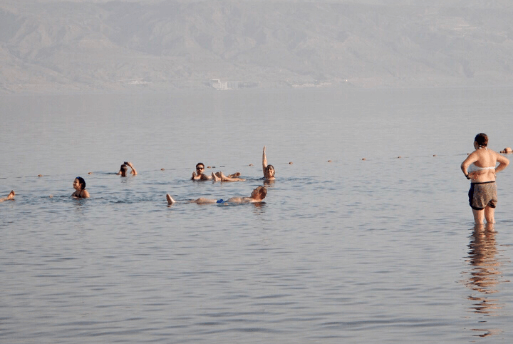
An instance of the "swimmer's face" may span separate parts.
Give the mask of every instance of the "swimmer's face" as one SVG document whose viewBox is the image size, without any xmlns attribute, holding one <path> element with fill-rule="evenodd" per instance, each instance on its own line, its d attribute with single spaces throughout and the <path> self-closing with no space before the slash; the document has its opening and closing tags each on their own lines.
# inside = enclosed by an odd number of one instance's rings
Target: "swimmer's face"
<svg viewBox="0 0 513 344">
<path fill-rule="evenodd" d="M 269 165 L 267 170 L 268 170 L 269 175 L 274 177 L 275 173 L 274 167 L 271 165 Z"/>
<path fill-rule="evenodd" d="M 198 174 L 202 174 L 204 171 L 204 165 L 198 165 L 197 167 L 196 165 L 196 170 Z"/>
<path fill-rule="evenodd" d="M 79 179 L 75 179 L 73 183 L 74 190 L 75 188 L 76 190 L 80 189 L 80 184 L 78 180 Z"/>
</svg>

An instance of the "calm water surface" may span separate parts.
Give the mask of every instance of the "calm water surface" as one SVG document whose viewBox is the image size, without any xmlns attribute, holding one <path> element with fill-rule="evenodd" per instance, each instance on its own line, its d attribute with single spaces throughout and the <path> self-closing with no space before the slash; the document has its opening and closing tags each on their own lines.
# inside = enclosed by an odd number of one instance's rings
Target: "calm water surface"
<svg viewBox="0 0 513 344">
<path fill-rule="evenodd" d="M 12 188 L 17 192 L 16 201 L 0 203 L 0 343 L 265 343 L 509 343 L 513 337 L 512 288 L 513 219 L 510 210 L 513 204 L 513 167 L 498 175 L 499 200 L 494 233 L 474 232 L 467 197 L 468 183 L 459 170 L 477 132 L 487 132 L 494 151 L 513 145 L 512 89 L 424 89 L 420 90 L 232 92 L 181 93 L 152 95 L 8 96 L 0 97 L 0 196 L 5 197 Z M 268 196 L 262 205 L 227 205 L 165 204 L 166 192 L 177 198 L 248 196 L 253 188 L 262 184 L 261 155 L 264 144 L 277 173 L 277 181 L 268 185 Z M 198 160 L 228 174 L 239 170 L 248 181 L 241 183 L 190 182 L 190 176 Z M 85 177 L 91 199 L 71 200 L 73 178 L 79 175 Z M 113 174 L 126 159 L 133 162 L 140 175 L 123 179 Z"/>
</svg>

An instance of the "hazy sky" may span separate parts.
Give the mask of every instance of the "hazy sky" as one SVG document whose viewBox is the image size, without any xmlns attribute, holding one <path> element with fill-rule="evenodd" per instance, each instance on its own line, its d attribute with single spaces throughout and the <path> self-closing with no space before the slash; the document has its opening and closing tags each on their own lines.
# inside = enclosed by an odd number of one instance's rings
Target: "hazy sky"
<svg viewBox="0 0 513 344">
<path fill-rule="evenodd" d="M 504 1 L 430 1 L 428 6 L 422 1 L 183 1 L 130 0 L 118 1 L 23 1 L 3 0 L 0 7 L 0 90 L 7 92 L 120 91 L 138 88 L 153 90 L 212 87 L 212 79 L 217 79 L 231 87 L 368 87 L 513 85 L 513 30 L 511 5 Z"/>
</svg>

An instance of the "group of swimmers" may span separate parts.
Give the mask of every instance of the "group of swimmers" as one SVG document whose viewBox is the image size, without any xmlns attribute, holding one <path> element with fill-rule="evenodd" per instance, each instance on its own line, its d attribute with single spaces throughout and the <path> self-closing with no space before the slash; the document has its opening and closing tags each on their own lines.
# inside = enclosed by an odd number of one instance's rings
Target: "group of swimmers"
<svg viewBox="0 0 513 344">
<path fill-rule="evenodd" d="M 509 160 L 495 151 L 488 150 L 488 136 L 482 132 L 475 136 L 474 145 L 475 151 L 469 154 L 467 158 L 461 163 L 461 169 L 467 179 L 472 180 L 469 192 L 469 204 L 472 209 L 475 223 L 479 225 L 484 224 L 484 220 L 491 224 L 495 223 L 494 214 L 497 202 L 496 173 L 505 169 L 509 164 Z M 261 202 L 266 197 L 267 189 L 262 185 L 252 191 L 250 197 L 232 197 L 225 201 L 221 199 L 198 198 L 186 202 L 199 204 L 220 203 L 250 203 Z M 198 181 L 204 181 L 208 180 L 234 182 L 246 181 L 240 177 L 239 172 L 226 176 L 220 171 L 208 175 L 204 173 L 206 166 L 202 163 L 197 163 L 196 170 L 192 175 L 191 180 Z M 71 196 L 75 198 L 89 198 L 90 196 L 86 188 L 86 181 L 81 177 L 76 177 L 73 184 L 76 191 Z M 264 145 L 262 157 L 262 164 L 264 180 L 275 180 L 275 170 L 273 166 L 267 163 L 266 150 Z M 117 174 L 126 177 L 129 166 L 131 174 L 135 176 L 137 172 L 131 162 L 124 162 Z M 0 198 L 0 202 L 8 200 L 14 200 L 15 192 L 11 191 L 6 198 Z M 177 202 L 170 194 L 165 194 L 169 206 Z M 500 153 L 509 153 L 507 148 Z"/>
<path fill-rule="evenodd" d="M 220 203 L 253 203 L 262 202 L 267 194 L 267 188 L 260 186 L 253 190 L 249 197 L 232 197 L 225 201 L 221 199 L 217 200 L 213 199 L 202 198 L 194 199 L 186 202 L 199 204 Z M 203 163 L 196 164 L 196 171 L 192 173 L 191 180 L 200 181 L 204 181 L 208 180 L 233 182 L 238 181 L 246 181 L 240 177 L 239 171 L 226 177 L 221 171 L 213 173 L 209 176 L 204 173 L 205 167 Z M 86 189 L 86 184 L 85 179 L 79 176 L 74 179 L 73 186 L 75 191 L 71 196 L 74 198 L 89 198 L 90 194 Z M 266 148 L 264 145 L 262 159 L 262 167 L 265 180 L 275 180 L 275 168 L 267 163 Z M 120 171 L 116 174 L 126 178 L 129 167 L 131 169 L 130 174 L 134 176 L 138 174 L 136 170 L 131 162 L 124 162 L 120 167 Z M 14 200 L 15 192 L 11 191 L 8 196 L 4 198 L 0 198 L 0 202 L 8 200 Z M 177 202 L 168 194 L 165 195 L 169 206 Z"/>
<path fill-rule="evenodd" d="M 249 197 L 232 197 L 227 200 L 219 199 L 210 199 L 202 197 L 194 200 L 190 200 L 185 202 L 201 204 L 218 203 L 255 203 L 262 202 L 267 194 L 267 190 L 264 186 L 259 186 L 254 189 Z M 204 173 L 205 169 L 205 165 L 201 162 L 196 165 L 196 171 L 192 173 L 191 180 L 202 181 L 211 180 L 216 181 L 237 182 L 246 180 L 239 177 L 241 173 L 237 172 L 226 176 L 221 171 L 217 172 L 212 172 L 210 176 Z M 263 174 L 265 180 L 275 180 L 275 170 L 273 166 L 267 163 L 266 148 L 264 145 L 263 149 L 262 162 Z M 166 194 L 166 198 L 169 206 L 177 202 L 170 194 Z"/>
</svg>

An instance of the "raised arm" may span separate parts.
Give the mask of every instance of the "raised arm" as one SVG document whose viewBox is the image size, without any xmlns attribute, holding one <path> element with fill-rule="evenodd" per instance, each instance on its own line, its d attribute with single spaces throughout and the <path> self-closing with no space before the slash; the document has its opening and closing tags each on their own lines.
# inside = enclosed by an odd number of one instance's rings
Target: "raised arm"
<svg viewBox="0 0 513 344">
<path fill-rule="evenodd" d="M 133 166 L 134 165 L 130 162 L 127 162 L 127 164 L 131 169 L 131 174 L 135 176 L 136 174 L 137 176 L 137 172 Z"/>
<path fill-rule="evenodd" d="M 266 175 L 267 162 L 266 153 L 266 146 L 263 147 L 262 163 L 264 178 Z"/>
</svg>

